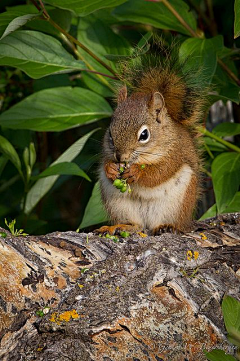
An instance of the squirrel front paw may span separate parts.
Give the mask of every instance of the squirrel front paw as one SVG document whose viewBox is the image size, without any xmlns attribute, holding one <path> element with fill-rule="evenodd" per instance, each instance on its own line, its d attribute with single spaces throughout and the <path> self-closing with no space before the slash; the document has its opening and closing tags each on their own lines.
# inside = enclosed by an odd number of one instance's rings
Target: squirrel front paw
<svg viewBox="0 0 240 361">
<path fill-rule="evenodd" d="M 119 164 L 111 162 L 107 163 L 106 162 L 104 169 L 105 167 L 105 171 L 107 178 L 113 181 L 118 178 L 119 174 Z"/>
<path fill-rule="evenodd" d="M 130 167 L 125 169 L 122 175 L 122 179 L 126 179 L 126 180 L 128 184 L 135 183 L 139 180 L 141 173 L 142 169 L 140 165 L 136 164 L 132 164 Z"/>
</svg>

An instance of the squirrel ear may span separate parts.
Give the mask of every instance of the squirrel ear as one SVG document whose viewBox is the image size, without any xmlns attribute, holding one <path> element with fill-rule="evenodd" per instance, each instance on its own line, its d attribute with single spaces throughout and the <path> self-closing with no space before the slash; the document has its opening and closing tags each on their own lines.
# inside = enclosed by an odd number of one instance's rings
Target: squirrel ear
<svg viewBox="0 0 240 361">
<path fill-rule="evenodd" d="M 156 120 L 160 123 L 161 121 L 159 116 L 161 111 L 165 104 L 164 99 L 161 93 L 157 92 L 156 92 L 154 93 L 153 93 L 150 101 L 149 106 L 152 110 L 156 112 Z"/>
<path fill-rule="evenodd" d="M 125 100 L 127 99 L 127 88 L 125 84 L 119 91 L 118 93 L 117 102 L 119 104 Z"/>
</svg>

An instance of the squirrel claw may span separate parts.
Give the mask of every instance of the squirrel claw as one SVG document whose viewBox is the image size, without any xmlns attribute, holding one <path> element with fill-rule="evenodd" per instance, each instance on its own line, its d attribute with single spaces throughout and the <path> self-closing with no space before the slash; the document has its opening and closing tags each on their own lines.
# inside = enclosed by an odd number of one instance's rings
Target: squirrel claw
<svg viewBox="0 0 240 361">
<path fill-rule="evenodd" d="M 103 226 L 98 229 L 94 230 L 94 233 L 103 234 L 107 234 L 107 233 L 111 235 L 119 234 L 122 231 L 135 232 L 142 231 L 142 230 L 138 225 L 122 224 L 115 224 L 117 225 L 109 226 Z"/>
<path fill-rule="evenodd" d="M 105 171 L 107 178 L 112 180 L 113 181 L 118 178 L 119 174 L 119 164 L 118 164 L 111 162 L 106 164 L 105 165 Z"/>
<path fill-rule="evenodd" d="M 134 182 L 137 182 L 140 176 L 140 170 L 139 165 L 135 164 L 133 164 L 128 168 L 126 169 L 122 175 L 122 178 L 127 180 L 127 183 L 130 184 Z"/>
<path fill-rule="evenodd" d="M 155 228 L 152 233 L 154 236 L 163 234 L 164 233 L 180 234 L 182 233 L 181 230 L 177 229 L 175 226 L 168 224 L 163 224 L 165 225 L 161 225 Z"/>
</svg>

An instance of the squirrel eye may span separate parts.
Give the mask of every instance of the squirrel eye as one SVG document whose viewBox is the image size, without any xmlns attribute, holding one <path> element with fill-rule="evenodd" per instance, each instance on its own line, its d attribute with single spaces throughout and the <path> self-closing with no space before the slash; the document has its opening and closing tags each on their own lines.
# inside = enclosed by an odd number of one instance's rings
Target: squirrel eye
<svg viewBox="0 0 240 361">
<path fill-rule="evenodd" d="M 150 137 L 150 133 L 147 127 L 148 126 L 142 126 L 139 131 L 138 134 L 138 141 L 141 143 L 147 143 L 149 141 Z"/>
</svg>

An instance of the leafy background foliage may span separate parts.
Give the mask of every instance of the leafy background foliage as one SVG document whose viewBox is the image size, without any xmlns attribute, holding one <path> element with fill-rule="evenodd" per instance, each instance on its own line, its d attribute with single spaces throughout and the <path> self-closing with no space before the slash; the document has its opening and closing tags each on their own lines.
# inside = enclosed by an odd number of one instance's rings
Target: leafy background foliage
<svg viewBox="0 0 240 361">
<path fill-rule="evenodd" d="M 17 219 L 18 226 L 24 228 L 29 233 L 46 233 L 51 231 L 84 228 L 106 221 L 106 215 L 101 204 L 97 179 L 97 167 L 101 150 L 101 141 L 114 107 L 113 97 L 117 82 L 117 60 L 130 56 L 138 43 L 140 51 L 147 51 L 147 40 L 151 41 L 152 33 L 158 33 L 168 43 L 175 37 L 180 46 L 179 57 L 188 58 L 188 67 L 195 70 L 196 66 L 204 69 L 204 78 L 199 77 L 199 81 L 210 85 L 209 106 L 217 101 L 232 102 L 234 122 L 225 117 L 219 116 L 219 125 L 213 126 L 207 109 L 199 130 L 204 136 L 205 166 L 204 170 L 205 200 L 211 200 L 200 206 L 202 218 L 230 211 L 240 211 L 240 150 L 239 145 L 240 125 L 239 98 L 240 82 L 238 78 L 239 60 L 240 2 L 220 0 L 165 0 L 159 1 L 135 0 L 76 0 L 70 2 L 66 0 L 48 0 L 43 3 L 38 0 L 2 0 L 0 6 L 0 195 L 0 224 L 4 227 L 4 218 Z"/>
</svg>

